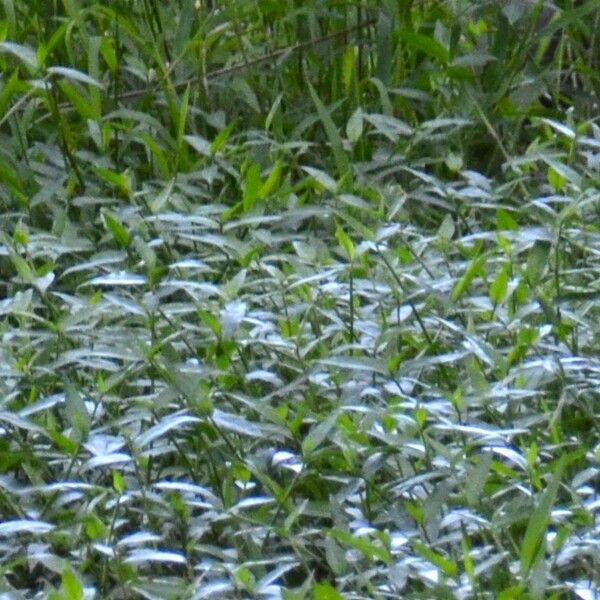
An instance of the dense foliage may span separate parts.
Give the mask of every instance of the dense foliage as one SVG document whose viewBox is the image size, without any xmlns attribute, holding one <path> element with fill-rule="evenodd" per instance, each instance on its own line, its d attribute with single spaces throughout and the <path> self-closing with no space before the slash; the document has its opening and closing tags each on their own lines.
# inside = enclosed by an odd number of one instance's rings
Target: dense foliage
<svg viewBox="0 0 600 600">
<path fill-rule="evenodd" d="M 205 0 L 3 0 L 0 4 L 0 335 L 0 595 L 1 599 L 166 598 L 368 599 L 401 598 L 599 598 L 600 581 L 598 546 L 600 433 L 598 414 L 600 311 L 600 126 L 597 121 L 600 86 L 600 10 L 596 1 L 546 3 L 520 0 L 365 0 Z"/>
</svg>

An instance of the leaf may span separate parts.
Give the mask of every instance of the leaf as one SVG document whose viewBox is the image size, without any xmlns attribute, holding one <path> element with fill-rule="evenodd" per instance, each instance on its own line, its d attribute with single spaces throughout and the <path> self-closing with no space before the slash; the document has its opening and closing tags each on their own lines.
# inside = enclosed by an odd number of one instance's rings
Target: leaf
<svg viewBox="0 0 600 600">
<path fill-rule="evenodd" d="M 480 255 L 471 261 L 468 267 L 463 275 L 455 285 L 451 294 L 451 299 L 455 302 L 461 298 L 468 289 L 474 279 L 482 273 L 486 260 L 486 255 Z"/>
<path fill-rule="evenodd" d="M 335 528 L 330 530 L 330 535 L 334 537 L 340 544 L 353 548 L 359 551 L 368 559 L 372 561 L 378 560 L 387 563 L 391 560 L 391 556 L 387 548 L 382 545 L 374 543 L 362 536 L 357 535 L 345 530 Z"/>
<path fill-rule="evenodd" d="M 215 424 L 224 429 L 243 436 L 247 436 L 255 438 L 265 438 L 267 433 L 274 433 L 278 428 L 272 425 L 264 424 L 253 422 L 232 413 L 225 412 L 216 408 L 211 416 Z"/>
<path fill-rule="evenodd" d="M 132 183 L 127 172 L 120 173 L 103 167 L 95 166 L 93 168 L 95 173 L 105 181 L 116 188 L 125 197 L 129 199 L 133 197 Z"/>
<path fill-rule="evenodd" d="M 181 554 L 173 552 L 148 549 L 136 549 L 129 553 L 124 562 L 130 564 L 158 563 L 173 564 L 186 564 L 186 558 Z"/>
<path fill-rule="evenodd" d="M 434 39 L 432 37 L 412 31 L 403 27 L 400 33 L 400 38 L 410 47 L 415 48 L 436 59 L 442 64 L 446 64 L 449 59 L 449 52 L 444 46 Z"/>
<path fill-rule="evenodd" d="M 346 134 L 348 138 L 352 143 L 356 143 L 360 138 L 362 134 L 363 130 L 363 114 L 362 110 L 359 106 L 352 114 L 347 123 L 346 128 Z"/>
<path fill-rule="evenodd" d="M 112 214 L 107 211 L 102 213 L 102 218 L 107 229 L 112 235 L 117 244 L 122 248 L 126 249 L 130 243 L 131 237 L 129 232 L 123 224 Z"/>
<path fill-rule="evenodd" d="M 315 106 L 320 120 L 323 125 L 331 146 L 336 166 L 338 177 L 341 178 L 351 172 L 351 166 L 347 155 L 343 147 L 343 143 L 336 126 L 333 121 L 329 113 L 318 96 L 307 77 L 306 82 L 310 95 Z"/>
<path fill-rule="evenodd" d="M 312 594 L 313 600 L 344 600 L 344 596 L 341 595 L 331 584 L 327 583 L 314 583 L 312 590 Z"/>
<path fill-rule="evenodd" d="M 78 440 L 82 441 L 86 439 L 89 433 L 91 425 L 91 417 L 84 401 L 81 395 L 72 383 L 68 382 L 65 385 L 65 410 L 67 418 L 71 424 L 77 435 Z"/>
<path fill-rule="evenodd" d="M 201 136 L 197 135 L 185 135 L 184 138 L 192 147 L 195 150 L 200 154 L 207 157 L 216 152 L 213 148 L 214 148 L 214 141 L 213 145 L 207 140 Z"/>
<path fill-rule="evenodd" d="M 458 572 L 458 568 L 456 562 L 450 559 L 448 559 L 423 543 L 416 540 L 413 543 L 414 550 L 431 563 L 438 567 L 444 574 L 450 577 L 455 577 Z"/>
<path fill-rule="evenodd" d="M 338 417 L 337 412 L 333 412 L 320 423 L 311 429 L 302 442 L 302 447 L 303 455 L 310 455 L 327 437 L 334 428 Z"/>
<path fill-rule="evenodd" d="M 364 113 L 363 116 L 364 120 L 368 121 L 377 131 L 379 133 L 394 143 L 398 141 L 401 136 L 407 136 L 412 135 L 413 129 L 408 125 L 402 121 L 390 115 L 369 113 Z"/>
<path fill-rule="evenodd" d="M 265 120 L 265 127 L 264 125 L 265 130 L 269 130 L 271 126 L 273 120 L 278 110 L 284 95 L 282 91 L 276 98 L 273 103 Z"/>
<path fill-rule="evenodd" d="M 11 249 L 9 252 L 10 261 L 11 261 L 17 273 L 22 280 L 26 283 L 32 283 L 35 278 L 32 270 L 30 266 L 27 261 L 18 254 Z"/>
<path fill-rule="evenodd" d="M 75 81 L 96 87 L 100 89 L 104 89 L 104 85 L 96 80 L 92 77 L 73 68 L 60 66 L 48 67 L 47 72 L 52 75 L 57 75 Z"/>
<path fill-rule="evenodd" d="M 346 254 L 351 261 L 353 261 L 355 256 L 355 248 L 353 243 L 351 239 L 342 228 L 338 225 L 336 228 L 335 236 L 338 241 Z"/>
<path fill-rule="evenodd" d="M 528 254 L 526 268 L 526 279 L 531 288 L 536 288 L 547 269 L 549 256 L 552 246 L 550 242 L 542 240 L 535 241 Z"/>
<path fill-rule="evenodd" d="M 281 160 L 277 160 L 270 172 L 269 175 L 258 191 L 258 198 L 262 200 L 266 198 L 278 189 L 280 185 L 281 175 L 283 171 L 283 163 Z"/>
<path fill-rule="evenodd" d="M 239 325 L 245 317 L 247 309 L 247 303 L 238 300 L 235 300 L 227 303 L 220 312 L 220 332 L 223 340 L 228 340 L 234 337 Z"/>
<path fill-rule="evenodd" d="M 259 196 L 259 190 L 261 186 L 261 179 L 260 174 L 261 170 L 259 165 L 255 163 L 252 163 L 245 173 L 243 196 L 243 206 L 244 212 L 248 212 L 252 210 Z"/>
<path fill-rule="evenodd" d="M 473 506 L 477 504 L 484 491 L 484 486 L 489 474 L 493 456 L 490 452 L 485 452 L 480 456 L 476 465 L 470 470 L 466 479 L 465 488 L 465 496 L 470 506 Z"/>
<path fill-rule="evenodd" d="M 68 568 L 63 571 L 61 580 L 64 597 L 65 600 L 82 600 L 84 597 L 83 585 L 72 569 Z"/>
<path fill-rule="evenodd" d="M 181 147 L 184 136 L 186 126 L 187 122 L 187 118 L 189 106 L 190 84 L 188 84 L 185 89 L 180 105 L 180 110 L 178 116 L 179 117 L 177 125 L 177 143 L 178 147 Z"/>
<path fill-rule="evenodd" d="M 210 146 L 210 153 L 213 155 L 217 154 L 224 146 L 229 138 L 233 130 L 235 124 L 232 122 L 222 129 L 217 135 L 213 141 Z"/>
<path fill-rule="evenodd" d="M 497 305 L 504 301 L 506 297 L 508 288 L 509 273 L 511 268 L 510 264 L 505 264 L 500 270 L 490 287 L 489 292 L 490 299 L 494 305 Z"/>
<path fill-rule="evenodd" d="M 35 72 L 39 66 L 36 52 L 27 46 L 22 45 L 11 42 L 3 41 L 5 42 L 0 42 L 0 51 L 4 51 L 9 53 L 16 57 L 20 60 L 28 67 L 31 72 Z"/>
<path fill-rule="evenodd" d="M 13 520 L 0 523 L 0 536 L 8 537 L 12 537 L 18 534 L 42 535 L 51 531 L 55 528 L 55 525 L 43 521 L 31 520 Z"/>
<path fill-rule="evenodd" d="M 304 171 L 321 186 L 326 190 L 334 194 L 337 190 L 337 183 L 332 177 L 322 170 L 307 166 L 303 166 L 302 169 Z"/>
<path fill-rule="evenodd" d="M 521 571 L 524 576 L 527 576 L 537 560 L 540 553 L 543 549 L 547 526 L 550 520 L 552 509 L 555 501 L 565 465 L 564 457 L 561 457 L 560 461 L 553 475 L 552 479 L 543 493 L 537 506 L 530 517 L 521 548 L 520 557 Z"/>
<path fill-rule="evenodd" d="M 150 444 L 155 440 L 161 438 L 174 429 L 181 431 L 183 426 L 188 425 L 192 425 L 201 422 L 201 419 L 187 414 L 174 414 L 166 417 L 137 437 L 135 441 L 137 447 L 142 449 Z"/>
<path fill-rule="evenodd" d="M 440 226 L 437 233 L 438 237 L 444 242 L 449 242 L 454 235 L 456 227 L 452 216 L 449 212 L 445 217 Z"/>
</svg>

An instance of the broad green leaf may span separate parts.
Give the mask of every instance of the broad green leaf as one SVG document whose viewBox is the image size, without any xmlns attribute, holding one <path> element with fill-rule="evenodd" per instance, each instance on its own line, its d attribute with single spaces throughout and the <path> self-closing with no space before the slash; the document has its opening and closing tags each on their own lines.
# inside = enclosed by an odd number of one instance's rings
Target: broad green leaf
<svg viewBox="0 0 600 600">
<path fill-rule="evenodd" d="M 259 192 L 261 185 L 261 170 L 259 165 L 253 162 L 246 171 L 244 179 L 243 200 L 243 208 L 244 212 L 248 212 L 253 209 L 259 196 Z"/>
<path fill-rule="evenodd" d="M 283 97 L 283 93 L 279 93 L 273 103 L 265 120 L 265 130 L 269 130 L 274 118 L 278 111 Z"/>
<path fill-rule="evenodd" d="M 277 160 L 264 183 L 261 186 L 258 192 L 258 198 L 262 200 L 277 191 L 280 185 L 281 175 L 283 171 L 283 163 L 281 160 Z"/>
<path fill-rule="evenodd" d="M 510 264 L 506 264 L 501 268 L 496 277 L 490 286 L 489 293 L 490 299 L 495 306 L 503 302 L 507 295 L 510 268 L 511 268 Z"/>
<path fill-rule="evenodd" d="M 513 231 L 518 229 L 519 226 L 517 222 L 510 212 L 503 208 L 499 208 L 496 212 L 496 216 L 497 230 L 500 231 L 509 230 Z"/>
<path fill-rule="evenodd" d="M 445 242 L 449 242 L 454 235 L 455 231 L 455 224 L 452 216 L 449 212 L 445 217 L 440 226 L 438 230 L 437 234 L 440 239 Z"/>
<path fill-rule="evenodd" d="M 34 274 L 30 266 L 27 261 L 18 254 L 10 249 L 9 254 L 10 259 L 17 273 L 22 280 L 27 283 L 32 283 L 35 278 Z"/>
<path fill-rule="evenodd" d="M 188 84 L 183 95 L 180 105 L 180 108 L 178 116 L 177 129 L 177 147 L 178 153 L 182 153 L 185 130 L 187 125 L 188 110 L 189 108 L 190 85 Z"/>
<path fill-rule="evenodd" d="M 417 552 L 427 560 L 436 566 L 446 575 L 450 577 L 455 577 L 458 572 L 458 567 L 455 561 L 448 559 L 425 544 L 419 541 L 414 541 L 412 545 Z"/>
<path fill-rule="evenodd" d="M 84 592 L 82 583 L 73 571 L 68 567 L 62 574 L 62 589 L 64 597 L 64 600 L 83 600 L 84 596 Z"/>
<path fill-rule="evenodd" d="M 470 470 L 466 479 L 465 488 L 465 495 L 470 506 L 474 506 L 478 503 L 484 491 L 484 485 L 488 478 L 493 457 L 493 455 L 489 452 L 484 452 L 479 458 L 475 466 Z"/>
<path fill-rule="evenodd" d="M 109 212 L 103 212 L 102 217 L 106 228 L 111 234 L 118 245 L 122 248 L 126 248 L 130 245 L 131 238 L 130 234 L 126 227 L 115 216 Z"/>
<path fill-rule="evenodd" d="M 163 188 L 149 203 L 150 208 L 153 213 L 158 213 L 162 211 L 162 210 L 168 202 L 171 196 L 174 187 L 175 179 L 171 179 Z"/>
<path fill-rule="evenodd" d="M 93 104 L 90 99 L 90 98 L 83 94 L 74 86 L 67 81 L 60 81 L 59 83 L 61 91 L 68 99 L 79 115 L 84 119 L 96 120 L 100 117 L 100 113 Z"/>
<path fill-rule="evenodd" d="M 233 130 L 236 123 L 232 122 L 222 129 L 217 135 L 214 139 L 210 146 L 210 153 L 213 155 L 217 154 L 226 144 Z"/>
<path fill-rule="evenodd" d="M 330 530 L 330 535 L 336 539 L 340 544 L 360 551 L 365 557 L 371 561 L 378 560 L 388 564 L 391 559 L 391 556 L 387 548 L 380 544 L 376 544 L 365 537 L 352 534 L 350 531 L 335 528 Z"/>
<path fill-rule="evenodd" d="M 548 264 L 549 256 L 552 246 L 550 242 L 543 240 L 537 240 L 530 249 L 528 254 L 526 268 L 526 278 L 531 288 L 536 288 L 538 284 L 548 268 Z"/>
<path fill-rule="evenodd" d="M 341 595 L 331 584 L 327 583 L 314 583 L 312 590 L 312 596 L 313 600 L 344 600 L 344 596 Z"/>
<path fill-rule="evenodd" d="M 520 557 L 521 571 L 524 576 L 528 575 L 531 569 L 537 561 L 539 554 L 543 551 L 546 532 L 563 473 L 565 461 L 562 457 L 550 482 L 541 496 L 538 503 L 529 520 L 528 524 L 521 547 Z"/>
<path fill-rule="evenodd" d="M 486 256 L 482 254 L 472 260 L 463 275 L 454 286 L 451 295 L 451 299 L 455 302 L 461 298 L 468 289 L 475 278 L 483 272 L 486 261 Z"/>
<path fill-rule="evenodd" d="M 444 65 L 449 61 L 449 52 L 445 47 L 436 40 L 429 36 L 412 31 L 406 28 L 403 28 L 400 33 L 400 37 L 409 47 L 417 49 L 434 58 Z"/>
<path fill-rule="evenodd" d="M 350 45 L 345 48 L 342 61 L 343 62 L 342 77 L 343 87 L 346 94 L 348 94 L 351 85 L 354 77 L 356 66 L 356 62 L 358 54 L 358 46 Z"/>
<path fill-rule="evenodd" d="M 351 238 L 347 235 L 345 231 L 338 224 L 335 234 L 337 239 L 350 261 L 353 261 L 355 256 L 355 248 Z"/>
<path fill-rule="evenodd" d="M 308 456 L 323 442 L 335 427 L 338 416 L 337 412 L 333 412 L 317 425 L 311 429 L 311 431 L 304 438 L 302 442 L 302 447 L 303 455 Z"/>
<path fill-rule="evenodd" d="M 209 156 L 217 151 L 213 150 L 216 146 L 204 138 L 198 135 L 185 135 L 184 138 L 192 147 L 195 150 L 200 154 L 205 156 Z"/>
<path fill-rule="evenodd" d="M 131 180 L 127 171 L 120 173 L 107 168 L 95 166 L 93 169 L 97 175 L 112 186 L 118 189 L 121 194 L 128 199 L 132 199 L 133 195 L 132 184 Z"/>
<path fill-rule="evenodd" d="M 563 176 L 552 167 L 548 167 L 547 176 L 548 182 L 556 192 L 560 192 L 564 189 L 566 182 L 566 178 Z"/>
<path fill-rule="evenodd" d="M 65 410 L 66 416 L 74 430 L 79 441 L 85 441 L 90 430 L 91 424 L 91 418 L 84 401 L 81 395 L 72 383 L 68 382 L 65 385 Z"/>
<path fill-rule="evenodd" d="M 353 113 L 349 119 L 346 126 L 346 134 L 348 138 L 352 143 L 356 143 L 360 138 L 362 134 L 363 130 L 363 115 L 362 110 L 359 106 Z"/>
</svg>

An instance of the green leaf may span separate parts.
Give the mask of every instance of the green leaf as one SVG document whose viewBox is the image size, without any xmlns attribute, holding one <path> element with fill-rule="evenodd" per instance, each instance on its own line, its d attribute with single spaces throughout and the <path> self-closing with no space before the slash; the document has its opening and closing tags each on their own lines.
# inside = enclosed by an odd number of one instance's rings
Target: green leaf
<svg viewBox="0 0 600 600">
<path fill-rule="evenodd" d="M 68 99 L 79 115 L 84 119 L 96 120 L 100 117 L 100 113 L 93 104 L 88 96 L 83 94 L 73 85 L 66 81 L 60 81 L 59 85 L 62 92 Z"/>
<path fill-rule="evenodd" d="M 334 428 L 338 417 L 338 412 L 333 412 L 326 418 L 317 425 L 311 429 L 302 442 L 302 451 L 304 456 L 310 455 L 327 437 Z"/>
<path fill-rule="evenodd" d="M 119 494 L 123 494 L 126 488 L 125 480 L 119 471 L 113 470 L 112 475 L 112 484 L 115 491 Z"/>
<path fill-rule="evenodd" d="M 353 548 L 359 551 L 368 559 L 372 561 L 379 560 L 387 564 L 391 560 L 391 556 L 387 548 L 381 545 L 375 544 L 364 537 L 357 536 L 348 531 L 336 528 L 330 530 L 330 534 L 342 545 Z"/>
<path fill-rule="evenodd" d="M 363 120 L 363 114 L 362 110 L 359 106 L 353 113 L 349 119 L 346 126 L 346 134 L 348 138 L 352 143 L 356 143 L 360 138 L 362 134 L 364 121 Z"/>
<path fill-rule="evenodd" d="M 243 208 L 244 212 L 248 212 L 253 209 L 259 196 L 259 192 L 261 185 L 261 170 L 259 164 L 253 163 L 246 171 L 245 175 L 243 195 Z"/>
<path fill-rule="evenodd" d="M 258 198 L 262 200 L 266 198 L 278 189 L 280 185 L 281 176 L 283 169 L 283 165 L 282 161 L 278 160 L 273 167 L 267 178 L 258 191 Z"/>
<path fill-rule="evenodd" d="M 459 571 L 455 561 L 446 558 L 423 543 L 419 541 L 414 541 L 413 544 L 414 549 L 424 558 L 441 569 L 444 574 L 450 577 L 455 577 Z"/>
<path fill-rule="evenodd" d="M 108 212 L 104 212 L 102 216 L 106 229 L 110 232 L 116 242 L 120 247 L 125 249 L 129 246 L 131 239 L 130 233 L 122 223 L 115 216 Z"/>
<path fill-rule="evenodd" d="M 281 101 L 283 97 L 283 93 L 280 93 L 276 98 L 271 107 L 267 116 L 265 120 L 265 127 L 264 125 L 265 130 L 269 130 L 271 126 L 273 120 L 279 108 Z"/>
<path fill-rule="evenodd" d="M 9 252 L 10 261 L 11 261 L 17 273 L 22 280 L 26 283 L 32 283 L 34 280 L 34 274 L 30 266 L 27 261 L 18 254 L 11 249 Z"/>
<path fill-rule="evenodd" d="M 566 178 L 553 168 L 548 166 L 547 179 L 548 177 L 548 182 L 557 193 L 563 190 L 566 183 Z"/>
<path fill-rule="evenodd" d="M 547 527 L 550 520 L 552 509 L 555 501 L 565 465 L 565 458 L 561 457 L 558 465 L 553 475 L 552 479 L 543 493 L 537 506 L 530 517 L 521 548 L 520 557 L 521 571 L 523 576 L 527 576 L 532 568 L 535 564 L 544 548 L 544 543 Z"/>
<path fill-rule="evenodd" d="M 526 279 L 531 288 L 536 288 L 541 279 L 548 267 L 548 260 L 552 245 L 549 241 L 543 240 L 536 240 L 528 253 L 526 269 Z"/>
<path fill-rule="evenodd" d="M 105 181 L 119 190 L 120 193 L 125 197 L 129 199 L 133 197 L 132 183 L 127 172 L 119 173 L 103 167 L 94 167 L 93 169 L 95 173 Z"/>
<path fill-rule="evenodd" d="M 480 255 L 472 260 L 468 267 L 463 275 L 455 285 L 451 294 L 451 299 L 455 302 L 461 298 L 468 289 L 474 279 L 483 272 L 486 260 L 486 255 Z"/>
<path fill-rule="evenodd" d="M 150 202 L 149 205 L 152 212 L 156 214 L 160 212 L 168 202 L 171 196 L 175 182 L 175 180 L 173 177 L 167 184 Z"/>
<path fill-rule="evenodd" d="M 490 452 L 485 452 L 480 456 L 476 465 L 470 470 L 466 479 L 465 488 L 465 496 L 470 506 L 476 505 L 484 491 L 484 486 L 489 474 L 493 456 Z"/>
<path fill-rule="evenodd" d="M 344 598 L 331 584 L 327 583 L 315 583 L 312 589 L 313 600 L 344 600 Z"/>
<path fill-rule="evenodd" d="M 403 29 L 400 34 L 401 39 L 410 47 L 420 50 L 426 54 L 436 59 L 441 63 L 446 64 L 449 59 L 449 52 L 443 45 L 431 37 L 407 29 Z"/>
<path fill-rule="evenodd" d="M 230 136 L 233 130 L 234 126 L 234 122 L 232 122 L 221 130 L 214 139 L 210 147 L 210 151 L 212 155 L 216 154 L 223 148 Z M 187 139 L 189 140 L 189 136 Z"/>
<path fill-rule="evenodd" d="M 347 94 L 351 86 L 356 68 L 356 61 L 358 54 L 358 48 L 354 45 L 348 45 L 345 50 L 343 56 L 342 80 L 345 93 Z"/>
<path fill-rule="evenodd" d="M 91 418 L 84 401 L 81 395 L 72 383 L 68 382 L 65 385 L 65 408 L 66 416 L 76 434 L 78 441 L 85 441 L 89 433 L 91 426 Z"/>
<path fill-rule="evenodd" d="M 342 177 L 351 172 L 351 166 L 347 155 L 343 147 L 343 143 L 339 133 L 328 111 L 318 96 L 310 81 L 306 77 L 306 83 L 311 97 L 317 111 L 318 116 L 322 123 L 330 143 L 336 165 L 338 177 Z"/>
<path fill-rule="evenodd" d="M 177 131 L 177 149 L 179 155 L 182 152 L 185 132 L 187 122 L 187 118 L 189 106 L 190 88 L 190 83 L 186 87 L 180 106 L 180 110 L 178 114 Z"/>
<path fill-rule="evenodd" d="M 82 600 L 84 596 L 83 586 L 81 582 L 74 572 L 69 568 L 63 570 L 61 584 L 62 582 L 63 600 Z"/>
<path fill-rule="evenodd" d="M 199 318 L 211 329 L 216 336 L 219 336 L 221 332 L 221 324 L 218 318 L 211 313 L 207 311 L 199 309 L 198 314 Z"/>
<path fill-rule="evenodd" d="M 507 209 L 499 208 L 496 213 L 497 231 L 508 230 L 517 230 L 519 227 L 518 223 Z"/>
<path fill-rule="evenodd" d="M 492 283 L 489 290 L 490 301 L 495 305 L 497 305 L 504 301 L 507 293 L 510 268 L 511 268 L 510 264 L 506 264 L 501 269 Z"/>
<path fill-rule="evenodd" d="M 342 228 L 338 225 L 336 228 L 335 236 L 346 254 L 351 261 L 353 261 L 355 256 L 355 248 L 353 243 L 351 239 Z"/>
</svg>

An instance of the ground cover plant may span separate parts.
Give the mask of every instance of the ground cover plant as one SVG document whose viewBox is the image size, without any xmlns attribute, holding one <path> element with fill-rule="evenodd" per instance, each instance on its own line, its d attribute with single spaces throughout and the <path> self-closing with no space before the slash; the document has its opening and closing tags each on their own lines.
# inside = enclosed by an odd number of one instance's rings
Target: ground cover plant
<svg viewBox="0 0 600 600">
<path fill-rule="evenodd" d="M 371 599 L 396 598 L 597 598 L 600 587 L 598 544 L 600 269 L 600 127 L 598 123 L 600 11 L 596 1 L 543 3 L 516 1 L 346 1 L 40 0 L 0 2 L 0 392 L 0 598 L 164 598 Z"/>
</svg>

